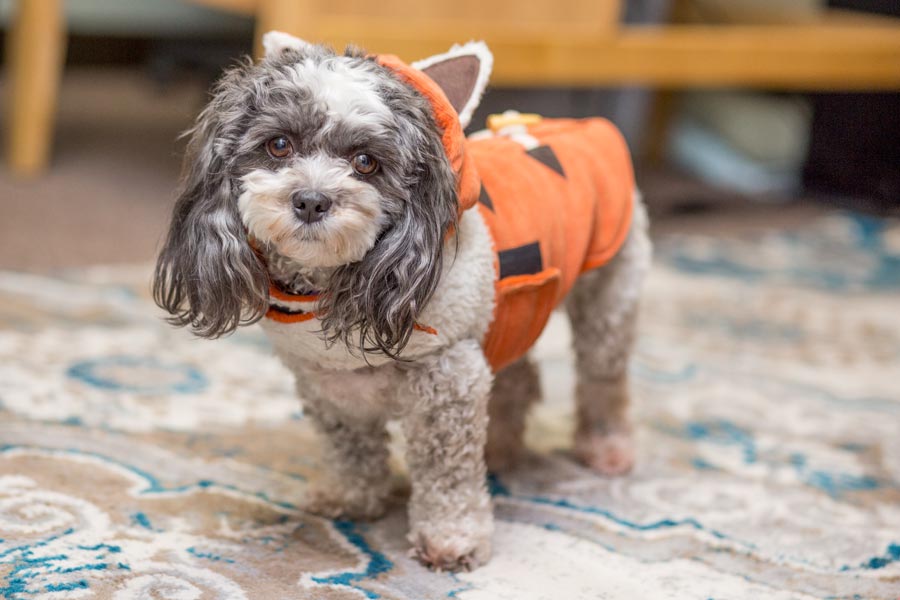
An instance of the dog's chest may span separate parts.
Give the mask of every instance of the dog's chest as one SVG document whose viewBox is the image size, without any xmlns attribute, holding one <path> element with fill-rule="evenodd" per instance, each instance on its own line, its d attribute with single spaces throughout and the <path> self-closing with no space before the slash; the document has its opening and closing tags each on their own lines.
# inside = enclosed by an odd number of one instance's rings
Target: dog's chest
<svg viewBox="0 0 900 600">
<path fill-rule="evenodd" d="M 390 363 L 392 359 L 382 355 L 370 353 L 364 358 L 360 350 L 341 341 L 327 342 L 323 338 L 321 321 L 317 316 L 317 301 L 314 297 L 301 300 L 289 300 L 272 298 L 267 318 L 261 324 L 271 340 L 278 354 L 289 367 L 296 365 L 312 366 L 327 370 L 353 370 Z M 415 330 L 403 355 L 413 357 L 429 353 L 440 348 L 441 342 L 434 329 L 422 327 Z M 351 344 L 357 340 L 351 338 Z"/>
<path fill-rule="evenodd" d="M 437 352 L 462 339 L 482 340 L 493 315 L 495 288 L 495 275 L 493 243 L 482 217 L 477 211 L 469 210 L 460 219 L 456 243 L 448 240 L 442 274 L 434 295 L 421 314 L 409 342 L 400 356 L 409 360 Z M 275 292 L 270 295 L 270 309 L 262 323 L 281 359 L 292 370 L 314 366 L 329 370 L 350 370 L 387 364 L 394 360 L 379 354 L 361 355 L 358 349 L 351 349 L 342 343 L 327 344 L 321 336 L 321 322 L 317 316 L 317 298 L 312 296 L 296 296 Z"/>
<path fill-rule="evenodd" d="M 407 412 L 410 395 L 405 393 L 406 374 L 394 364 L 377 367 L 369 367 L 353 370 L 344 370 L 337 372 L 318 369 L 298 371 L 298 385 L 301 396 L 308 400 L 312 397 L 327 401 L 332 407 L 349 419 L 369 422 L 387 417 L 392 418 Z"/>
</svg>

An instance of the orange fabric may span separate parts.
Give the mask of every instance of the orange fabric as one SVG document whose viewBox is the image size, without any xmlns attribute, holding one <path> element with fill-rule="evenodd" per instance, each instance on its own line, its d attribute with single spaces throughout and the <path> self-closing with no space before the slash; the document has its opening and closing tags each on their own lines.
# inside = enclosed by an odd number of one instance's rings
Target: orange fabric
<svg viewBox="0 0 900 600">
<path fill-rule="evenodd" d="M 293 294 L 285 291 L 273 283 L 269 285 L 270 306 L 265 315 L 266 318 L 280 323 L 289 324 L 305 322 L 315 318 L 319 315 L 313 310 L 314 304 L 319 298 L 319 294 L 305 295 Z M 415 323 L 413 329 L 431 335 L 437 335 L 437 330 L 432 327 Z M 272 297 L 279 302 L 271 302 Z"/>
<path fill-rule="evenodd" d="M 417 323 L 415 323 L 413 329 L 431 335 L 437 335 L 438 333 L 436 329 L 432 327 L 428 326 L 424 326 Z"/>
<path fill-rule="evenodd" d="M 424 73 L 408 65 L 394 55 L 377 55 L 376 59 L 381 65 L 393 71 L 399 78 L 422 94 L 431 105 L 436 123 L 443 132 L 442 140 L 446 153 L 457 176 L 457 190 L 460 204 L 459 215 L 476 204 L 479 192 L 479 175 L 466 150 L 466 139 L 460 125 L 458 115 L 441 88 Z"/>
<path fill-rule="evenodd" d="M 313 312 L 291 313 L 281 310 L 274 306 L 271 306 L 266 313 L 265 317 L 278 322 L 287 324 L 303 322 L 311 320 L 316 316 Z"/>
<path fill-rule="evenodd" d="M 495 373 L 525 354 L 535 342 L 544 328 L 553 308 L 556 304 L 560 281 L 560 272 L 556 269 L 550 268 L 546 272 L 535 275 L 523 275 L 506 278 L 497 282 L 497 301 L 493 318 L 488 333 L 483 341 L 484 354 Z"/>
<path fill-rule="evenodd" d="M 484 343 L 489 363 L 496 372 L 521 357 L 537 339 L 553 310 L 569 292 L 580 273 L 607 263 L 618 251 L 628 234 L 632 215 L 634 182 L 632 168 L 626 143 L 614 126 L 604 119 L 568 120 L 555 118 L 527 128 L 527 133 L 538 141 L 540 148 L 528 152 L 521 144 L 503 136 L 469 141 L 467 147 L 481 175 L 485 199 L 478 206 L 496 244 L 498 277 L 495 316 Z M 502 278 L 504 252 L 535 244 L 540 248 L 539 271 Z"/>
<path fill-rule="evenodd" d="M 311 302 L 318 299 L 318 294 L 312 295 L 300 295 L 287 293 L 274 284 L 270 284 L 269 289 L 269 296 L 285 302 Z"/>
<path fill-rule="evenodd" d="M 272 282 L 269 286 L 270 307 L 264 316 L 268 319 L 287 324 L 305 322 L 313 319 L 317 315 L 311 310 L 306 310 L 297 305 L 287 309 L 283 304 L 299 303 L 307 306 L 318 299 L 318 295 L 299 295 L 286 292 Z M 282 304 L 281 305 L 271 300 L 274 299 Z"/>
<path fill-rule="evenodd" d="M 572 288 L 579 274 L 608 262 L 623 244 L 629 230 L 633 203 L 634 177 L 626 143 L 614 126 L 604 119 L 570 120 L 545 120 L 527 128 L 527 133 L 538 142 L 539 148 L 528 153 L 519 142 L 502 136 L 476 140 L 465 140 L 456 112 L 440 87 L 425 74 L 391 55 L 380 55 L 375 59 L 417 90 L 431 103 L 447 155 L 458 176 L 460 214 L 477 204 L 495 242 L 497 278 L 495 315 L 483 345 L 490 365 L 496 372 L 522 356 L 540 335 L 552 311 Z M 514 267 L 512 276 L 504 276 L 504 266 L 518 252 L 531 261 L 524 273 Z"/>
</svg>

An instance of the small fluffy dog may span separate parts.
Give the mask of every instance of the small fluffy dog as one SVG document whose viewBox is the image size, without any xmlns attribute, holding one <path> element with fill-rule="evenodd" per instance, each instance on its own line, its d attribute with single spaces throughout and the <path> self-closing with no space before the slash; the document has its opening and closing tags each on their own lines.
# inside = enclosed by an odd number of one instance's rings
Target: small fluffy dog
<svg viewBox="0 0 900 600">
<path fill-rule="evenodd" d="M 406 437 L 411 486 L 409 538 L 420 561 L 439 569 L 475 568 L 490 558 L 493 523 L 485 470 L 509 468 L 520 454 L 527 408 L 539 397 L 539 375 L 525 354 L 563 298 L 573 324 L 577 368 L 575 453 L 587 466 L 606 476 L 629 471 L 635 454 L 628 414 L 627 368 L 641 286 L 651 258 L 645 212 L 636 194 L 627 148 L 616 130 L 604 119 L 519 121 L 465 138 L 463 133 L 486 85 L 493 57 L 482 43 L 471 43 L 409 66 L 393 56 L 370 56 L 350 48 L 344 55 L 275 31 L 265 37 L 266 57 L 258 64 L 248 60 L 224 74 L 191 134 L 182 189 L 155 273 L 154 297 L 176 323 L 210 339 L 235 331 L 238 326 L 261 321 L 283 363 L 294 373 L 307 416 L 324 436 L 331 472 L 309 492 L 307 508 L 326 517 L 373 518 L 383 513 L 390 490 L 386 421 L 399 418 Z"/>
</svg>

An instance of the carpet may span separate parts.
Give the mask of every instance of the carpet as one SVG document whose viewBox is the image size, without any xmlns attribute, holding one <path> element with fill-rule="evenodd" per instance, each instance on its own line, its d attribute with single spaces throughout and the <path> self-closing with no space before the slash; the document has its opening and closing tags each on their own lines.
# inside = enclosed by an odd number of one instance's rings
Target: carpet
<svg viewBox="0 0 900 600">
<path fill-rule="evenodd" d="M 167 326 L 147 296 L 149 266 L 81 269 L 51 276 L 0 272 L 0 589 L 4 598 L 315 599 L 468 600 L 897 598 L 900 588 L 900 225 L 851 215 L 833 215 L 784 231 L 725 237 L 671 234 L 659 241 L 657 259 L 647 289 L 637 351 L 632 365 L 639 450 L 637 468 L 627 478 L 603 479 L 580 467 L 569 457 L 573 380 L 566 321 L 556 314 L 537 348 L 547 400 L 531 415 L 528 466 L 490 479 L 497 521 L 494 559 L 484 568 L 459 575 L 429 572 L 408 557 L 402 497 L 384 519 L 371 523 L 323 520 L 297 509 L 309 481 L 328 466 L 292 392 L 291 376 L 273 357 L 265 338 L 255 326 L 216 342 L 202 341 Z M 397 441 L 393 461 L 402 482 L 402 441 Z"/>
</svg>

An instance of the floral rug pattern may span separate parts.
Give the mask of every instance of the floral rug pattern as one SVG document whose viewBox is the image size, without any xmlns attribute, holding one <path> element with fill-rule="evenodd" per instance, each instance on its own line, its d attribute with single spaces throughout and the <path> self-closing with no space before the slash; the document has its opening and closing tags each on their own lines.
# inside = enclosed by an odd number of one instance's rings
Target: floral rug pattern
<svg viewBox="0 0 900 600">
<path fill-rule="evenodd" d="M 298 509 L 308 482 L 327 467 L 293 392 L 291 376 L 273 357 L 263 334 L 254 327 L 217 342 L 200 341 L 166 325 L 147 295 L 148 267 L 93 269 L 50 276 L 0 272 L 0 594 L 3 598 L 328 599 L 592 600 L 603 599 L 897 598 L 900 594 L 900 225 L 840 214 L 791 231 L 727 238 L 671 235 L 658 243 L 657 263 L 647 288 L 638 347 L 633 365 L 639 463 L 633 474 L 614 480 L 597 477 L 573 462 L 568 454 L 573 380 L 567 322 L 556 314 L 538 348 L 546 399 L 533 414 L 528 435 L 530 463 L 518 472 L 491 478 L 497 521 L 494 559 L 480 570 L 456 575 L 430 572 L 408 558 L 402 497 L 385 519 L 372 523 L 323 520 Z M 395 459 L 399 482 L 404 473 L 399 447 Z"/>
</svg>

